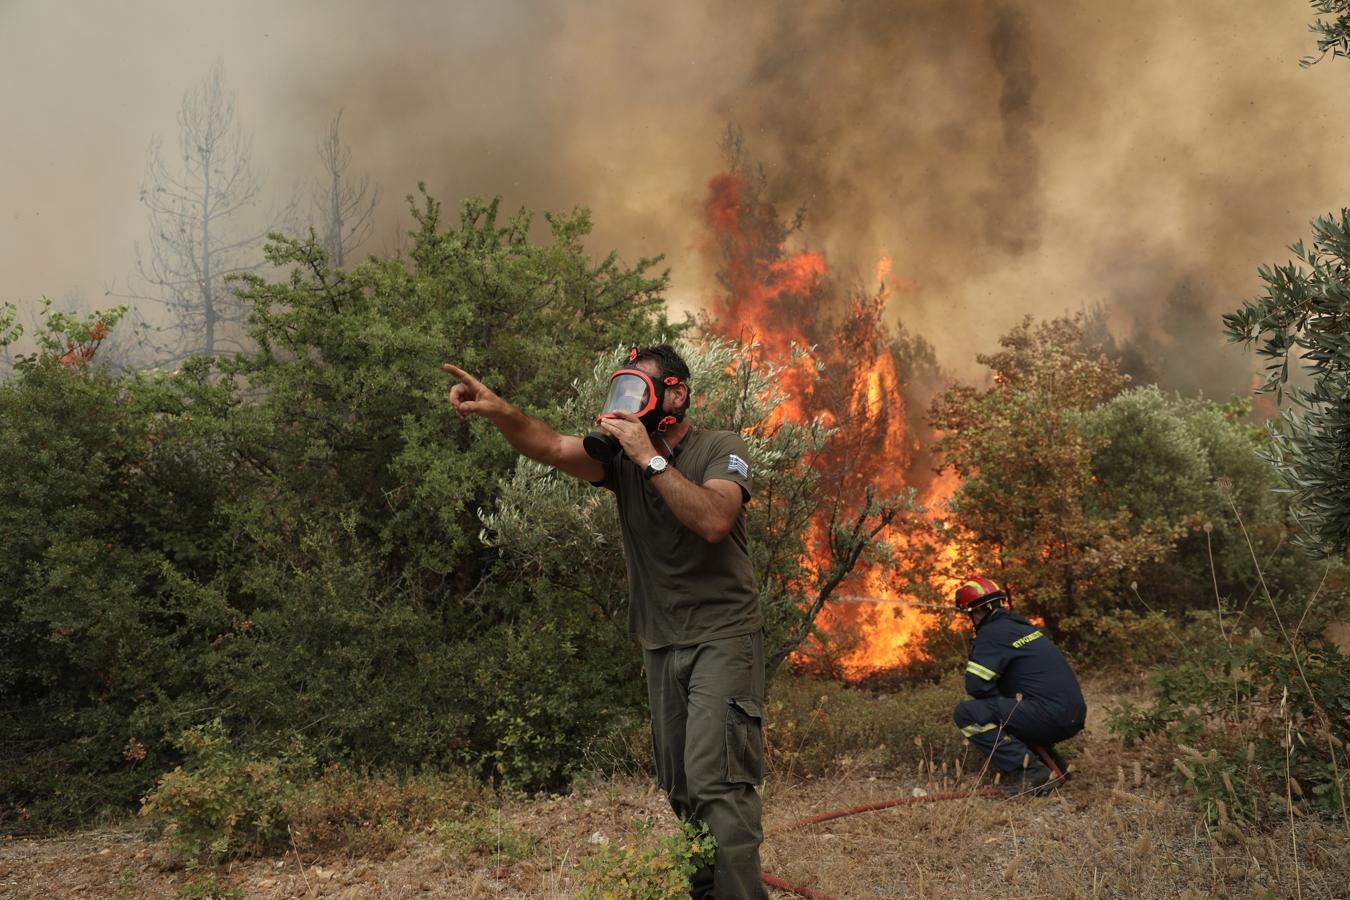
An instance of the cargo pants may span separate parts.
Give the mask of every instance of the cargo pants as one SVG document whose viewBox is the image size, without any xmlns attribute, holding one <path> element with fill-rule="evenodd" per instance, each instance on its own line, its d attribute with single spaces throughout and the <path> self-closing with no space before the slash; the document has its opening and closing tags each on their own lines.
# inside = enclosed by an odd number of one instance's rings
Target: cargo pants
<svg viewBox="0 0 1350 900">
<path fill-rule="evenodd" d="M 1037 758 L 1027 745 L 1034 742 L 1053 754 L 1054 744 L 1079 734 L 1084 725 L 1086 710 L 1065 711 L 1029 698 L 1018 699 L 998 696 L 963 701 L 954 708 L 953 719 L 966 738 L 987 757 L 991 757 L 996 768 L 1002 773 L 1011 773 L 1023 767 L 1027 761 Z"/>
<path fill-rule="evenodd" d="M 767 900 L 767 892 L 760 879 L 761 803 L 755 787 L 762 782 L 763 764 L 762 713 L 765 687 L 762 631 L 688 646 L 643 651 L 652 720 L 653 747 L 658 783 L 666 793 L 677 816 L 706 824 L 718 844 L 714 864 L 697 872 L 691 880 L 692 897 L 722 900 Z"/>
</svg>

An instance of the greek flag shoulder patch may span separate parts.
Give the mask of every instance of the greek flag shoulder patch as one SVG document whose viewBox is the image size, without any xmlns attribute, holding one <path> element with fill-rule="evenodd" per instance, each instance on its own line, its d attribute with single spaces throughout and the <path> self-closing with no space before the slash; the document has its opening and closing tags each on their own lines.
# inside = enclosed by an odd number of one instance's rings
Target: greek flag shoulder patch
<svg viewBox="0 0 1350 900">
<path fill-rule="evenodd" d="M 748 463 L 736 454 L 729 454 L 727 471 L 738 474 L 743 478 L 749 478 Z"/>
</svg>

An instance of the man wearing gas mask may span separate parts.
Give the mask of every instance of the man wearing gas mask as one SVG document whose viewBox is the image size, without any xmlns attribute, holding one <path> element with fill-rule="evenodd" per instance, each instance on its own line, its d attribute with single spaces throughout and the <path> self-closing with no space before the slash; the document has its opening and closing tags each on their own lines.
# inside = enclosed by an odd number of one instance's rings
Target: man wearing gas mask
<svg viewBox="0 0 1350 900">
<path fill-rule="evenodd" d="M 761 806 L 755 787 L 763 779 L 762 708 L 764 693 L 763 620 L 747 545 L 744 505 L 750 498 L 751 479 L 746 444 L 736 432 L 699 430 L 684 418 L 690 403 L 689 368 L 671 346 L 662 345 L 630 351 L 626 366 L 613 373 L 609 395 L 595 429 L 584 438 L 562 435 L 542 421 L 527 416 L 453 364 L 443 368 L 460 382 L 451 387 L 450 400 L 459 415 L 480 415 L 492 422 L 520 454 L 612 491 L 617 500 L 629 582 L 630 630 L 642 648 L 652 719 L 653 746 L 658 779 L 678 816 L 706 823 L 718 843 L 714 865 L 693 875 L 694 898 L 768 898 L 760 878 Z"/>
</svg>

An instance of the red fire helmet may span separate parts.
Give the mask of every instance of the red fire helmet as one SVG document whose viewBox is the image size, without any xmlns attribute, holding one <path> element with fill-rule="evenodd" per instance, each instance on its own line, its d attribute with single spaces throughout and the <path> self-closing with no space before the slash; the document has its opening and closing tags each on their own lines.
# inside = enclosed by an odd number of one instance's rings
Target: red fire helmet
<svg viewBox="0 0 1350 900">
<path fill-rule="evenodd" d="M 966 581 L 955 593 L 955 605 L 958 610 L 967 612 L 988 604 L 1006 599 L 1006 594 L 998 584 L 988 578 L 976 577 Z"/>
</svg>

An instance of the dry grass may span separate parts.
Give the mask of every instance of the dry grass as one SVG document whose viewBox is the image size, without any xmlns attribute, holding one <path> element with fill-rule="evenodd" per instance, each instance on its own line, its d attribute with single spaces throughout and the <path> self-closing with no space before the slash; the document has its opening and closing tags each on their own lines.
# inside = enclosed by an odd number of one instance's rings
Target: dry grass
<svg viewBox="0 0 1350 900">
<path fill-rule="evenodd" d="M 1100 712 L 1111 698 L 1089 688 L 1093 713 L 1072 764 L 1077 777 L 1059 793 L 1047 798 L 959 800 L 870 812 L 769 836 L 764 845 L 765 868 L 788 881 L 841 898 L 1015 896 L 1055 898 L 1140 897 L 1343 897 L 1350 893 L 1350 835 L 1340 824 L 1301 818 L 1295 822 L 1299 852 L 1297 882 L 1287 826 L 1274 832 L 1208 833 L 1183 786 L 1170 774 L 1171 748 L 1150 742 L 1127 750 L 1107 735 Z M 415 830 L 399 842 L 371 842 L 360 851 L 301 843 L 283 858 L 244 860 L 218 870 L 220 880 L 251 898 L 570 897 L 576 893 L 578 860 L 593 852 L 592 835 L 621 840 L 637 817 L 670 821 L 664 798 L 639 778 L 590 782 L 566 797 L 509 800 L 501 808 L 499 842 L 490 824 L 470 842 L 447 841 L 435 830 Z M 0 897 L 171 897 L 192 875 L 171 863 L 139 825 L 50 839 L 0 841 Z M 875 756 L 863 753 L 814 778 L 771 777 L 764 789 L 766 829 L 828 810 L 909 795 L 917 786 L 936 792 L 971 782 L 967 773 L 958 782 L 955 758 L 898 771 L 880 770 Z"/>
</svg>

